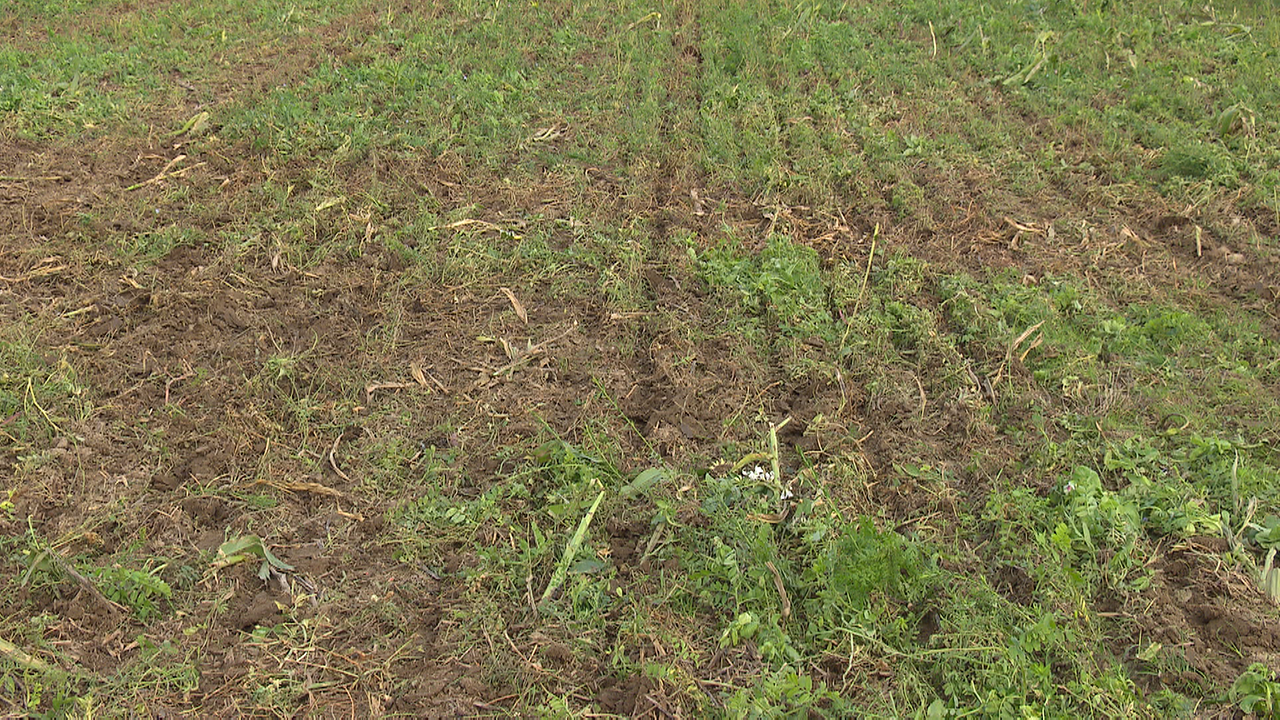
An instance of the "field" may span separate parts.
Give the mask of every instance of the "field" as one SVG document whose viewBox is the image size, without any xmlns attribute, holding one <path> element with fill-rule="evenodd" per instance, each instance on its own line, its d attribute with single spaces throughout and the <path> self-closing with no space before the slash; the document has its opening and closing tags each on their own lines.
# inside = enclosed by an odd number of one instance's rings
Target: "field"
<svg viewBox="0 0 1280 720">
<path fill-rule="evenodd" d="M 1280 717 L 1280 17 L 1270 0 L 863 0 L 486 1 L 292 0 L 8 0 L 0 17 L 0 717 L 640 717 L 1197 718 Z"/>
</svg>

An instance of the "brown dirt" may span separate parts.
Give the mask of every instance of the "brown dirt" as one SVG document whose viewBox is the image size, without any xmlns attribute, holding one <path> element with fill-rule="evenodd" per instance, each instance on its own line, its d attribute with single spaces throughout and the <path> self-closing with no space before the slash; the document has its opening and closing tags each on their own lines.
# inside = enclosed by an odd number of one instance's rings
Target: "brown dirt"
<svg viewBox="0 0 1280 720">
<path fill-rule="evenodd" d="M 1275 621 L 1276 607 L 1247 575 L 1224 567 L 1221 557 L 1228 547 L 1221 537 L 1201 537 L 1178 544 L 1154 560 L 1151 567 L 1155 574 L 1151 588 L 1129 602 L 1104 598 L 1098 606 L 1117 618 L 1113 648 L 1134 670 L 1133 676 L 1149 690 L 1167 687 L 1186 692 L 1213 694 L 1239 676 L 1250 664 L 1259 662 L 1273 667 L 1280 658 L 1280 630 Z M 1176 665 L 1146 663 L 1136 655 L 1153 642 L 1175 650 L 1179 661 Z"/>
<path fill-rule="evenodd" d="M 163 160 L 136 160 L 163 149 L 113 146 L 104 140 L 89 148 L 8 146 L 0 174 L 58 176 L 58 181 L 5 185 L 0 230 L 7 239 L 0 260 L 7 324 L 39 317 L 47 363 L 66 359 L 77 371 L 94 412 L 85 421 L 63 421 L 50 448 L 11 446 L 0 453 L 1 472 L 10 473 L 25 454 L 46 452 L 52 461 L 27 475 L 5 534 L 19 535 L 29 523 L 41 537 L 65 540 L 63 551 L 105 555 L 137 541 L 140 557 L 161 556 L 195 567 L 227 537 L 258 527 L 296 572 L 291 589 L 260 581 L 248 567 L 201 578 L 187 592 L 201 596 L 190 617 L 151 624 L 148 637 L 182 643 L 190 631 L 202 658 L 199 691 L 183 698 L 156 698 L 160 708 L 196 704 L 211 716 L 235 716 L 245 709 L 235 690 L 266 669 L 290 665 L 300 681 L 335 684 L 297 696 L 297 713 L 450 717 L 500 709 L 522 685 L 477 673 L 496 663 L 543 679 L 566 670 L 607 708 L 643 714 L 665 702 L 646 679 L 609 684 L 562 641 L 529 641 L 521 649 L 460 647 L 461 630 L 444 624 L 463 591 L 456 580 L 409 572 L 381 540 L 380 516 L 394 501 L 360 492 L 360 460 L 397 428 L 378 427 L 379 409 L 402 408 L 423 420 L 415 443 L 460 451 L 457 470 L 481 490 L 501 476 L 500 449 L 534 442 L 544 422 L 570 442 L 580 441 L 589 423 L 606 422 L 630 457 L 647 457 L 650 445 L 677 462 L 715 455 L 730 435 L 721 421 L 760 401 L 780 418 L 794 400 L 736 366 L 723 342 L 696 348 L 671 328 L 645 318 L 613 317 L 599 302 L 529 303 L 526 325 L 496 287 L 396 286 L 404 263 L 374 243 L 362 257 L 302 272 L 260 247 L 240 256 L 209 244 L 179 245 L 136 274 L 111 258 L 112 243 L 172 223 L 129 212 L 163 196 L 121 190 L 156 174 Z M 104 676 L 138 657 L 137 629 L 72 586 L 60 586 L 24 600 L 61 618 L 45 634 L 85 669 Z M 675 262 L 645 270 L 654 305 L 706 316 L 691 276 Z M 288 619 L 314 622 L 312 644 L 294 649 L 263 645 L 252 633 Z M 542 346 L 509 376 L 493 372 L 509 362 L 501 348 L 476 338 L 505 337 L 513 347 Z M 618 528 L 615 562 L 634 563 L 647 527 Z M 212 188 L 228 175 L 252 183 L 252 164 L 191 175 L 192 186 Z M 363 350 L 370 333 L 383 332 L 394 315 L 396 344 L 374 355 Z M 378 382 L 405 382 L 413 365 L 430 377 L 430 386 L 365 391 Z M 182 220 L 216 232 L 230 210 L 215 207 Z M 275 355 L 300 357 L 289 378 L 263 373 L 264 362 Z M 438 173 L 411 166 L 401 182 L 428 187 Z M 459 554 L 442 563 L 445 578 L 475 562 Z M 250 499 L 275 494 L 281 503 L 265 515 Z M 313 419 L 305 428 L 291 403 L 307 402 Z M 128 509 L 108 522 L 98 510 L 109 505 Z M 615 400 L 623 415 L 599 399 L 596 382 Z M 98 219 L 83 227 L 76 215 L 91 209 Z M 335 598 L 311 606 L 304 591 Z M 294 481 L 322 490 L 280 491 Z M 326 460 L 332 447 L 336 466 L 351 470 L 345 479 Z M 517 288 L 528 301 L 547 288 Z"/>
</svg>

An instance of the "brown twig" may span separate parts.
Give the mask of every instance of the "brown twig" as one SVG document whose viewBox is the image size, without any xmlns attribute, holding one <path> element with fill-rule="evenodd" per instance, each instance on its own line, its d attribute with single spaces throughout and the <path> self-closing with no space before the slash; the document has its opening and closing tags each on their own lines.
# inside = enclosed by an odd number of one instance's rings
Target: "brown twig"
<svg viewBox="0 0 1280 720">
<path fill-rule="evenodd" d="M 59 181 L 69 179 L 61 175 L 40 176 L 26 176 L 0 175 L 0 182 L 36 182 Z"/>
<path fill-rule="evenodd" d="M 75 580 L 83 590 L 107 607 L 119 612 L 127 614 L 128 608 L 107 598 L 93 583 L 73 567 L 56 550 L 49 549 L 44 552 L 59 568 L 62 572 Z"/>
<path fill-rule="evenodd" d="M 869 281 L 869 277 L 880 230 L 879 224 L 877 223 L 873 232 L 870 249 L 864 274 L 857 298 L 855 300 L 853 309 L 850 315 L 857 315 Z"/>
<path fill-rule="evenodd" d="M 478 380 L 472 385 L 476 388 L 491 385 L 498 376 L 509 375 L 523 365 L 528 363 L 532 358 L 545 352 L 547 347 L 570 334 L 579 326 L 576 320 L 568 329 L 556 336 L 532 346 L 524 353 L 510 362 L 495 369 L 480 368 L 476 367 L 469 368 L 480 372 L 488 376 Z"/>
<path fill-rule="evenodd" d="M 171 171 L 171 168 L 188 157 L 182 154 L 177 156 L 168 162 L 157 175 L 146 181 L 141 182 L 125 188 L 125 191 L 132 191 L 147 186 L 161 182 L 166 179 L 183 174 L 207 164 L 206 162 L 201 162 L 191 166 L 177 170 Z"/>
<path fill-rule="evenodd" d="M 418 387 L 420 383 L 392 382 L 386 382 L 384 383 L 376 383 L 366 386 L 365 390 L 366 396 L 366 404 L 371 403 L 374 391 L 392 389 L 400 389 Z"/>
<path fill-rule="evenodd" d="M 178 382 L 194 376 L 194 372 L 186 372 L 186 373 L 171 379 L 166 382 L 164 404 L 167 406 L 170 402 L 170 391 L 173 385 Z"/>
<path fill-rule="evenodd" d="M 348 483 L 352 482 L 349 476 L 344 473 L 338 466 L 336 462 L 335 455 L 337 449 L 343 437 L 344 433 L 340 433 L 335 439 L 328 454 L 328 461 L 331 467 L 338 476 Z"/>
<path fill-rule="evenodd" d="M 289 481 L 285 482 L 265 482 L 269 485 L 278 489 L 297 493 L 306 492 L 338 498 L 346 497 L 341 491 L 335 489 L 319 483 L 306 481 Z"/>
<path fill-rule="evenodd" d="M 448 395 L 451 393 L 446 386 L 432 374 L 424 371 L 424 376 L 439 388 L 444 395 Z"/>
<path fill-rule="evenodd" d="M 0 276 L 0 281 L 15 283 L 25 282 L 37 278 L 52 275 L 68 268 L 66 264 L 60 265 L 45 265 L 34 269 L 20 276 L 11 278 L 4 276 Z"/>
<path fill-rule="evenodd" d="M 654 709 L 658 711 L 664 716 L 673 720 L 677 717 L 668 710 L 651 694 L 646 694 L 645 699 L 652 705 Z"/>
<path fill-rule="evenodd" d="M 517 298 L 512 290 L 506 287 L 500 287 L 500 291 L 506 296 L 517 316 L 524 324 L 528 324 L 528 318 L 526 310 L 521 302 Z"/>
</svg>

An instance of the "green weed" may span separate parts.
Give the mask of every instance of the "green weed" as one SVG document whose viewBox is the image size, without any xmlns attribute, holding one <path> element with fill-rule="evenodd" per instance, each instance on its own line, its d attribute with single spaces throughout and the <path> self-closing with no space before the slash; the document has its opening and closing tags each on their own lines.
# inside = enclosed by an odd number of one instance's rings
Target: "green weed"
<svg viewBox="0 0 1280 720">
<path fill-rule="evenodd" d="M 0 416 L 0 432 L 16 434 L 17 438 L 30 441 L 63 433 L 66 422 L 82 419 L 88 410 L 88 400 L 74 367 L 65 355 L 55 357 L 40 352 L 37 336 L 26 335 L 26 323 L 7 326 L 0 337 Z"/>
<path fill-rule="evenodd" d="M 1280 682 L 1277 681 L 1275 672 L 1263 664 L 1255 663 L 1245 670 L 1234 683 L 1231 689 L 1231 695 L 1233 699 L 1245 713 L 1252 713 L 1259 718 L 1273 718 L 1280 715 Z"/>
<path fill-rule="evenodd" d="M 216 570 L 226 568 L 245 561 L 260 561 L 257 573 L 260 579 L 267 581 L 285 571 L 293 570 L 293 566 L 281 560 L 274 555 L 260 538 L 254 535 L 244 535 L 227 541 L 219 546 L 216 559 L 211 567 Z"/>
<path fill-rule="evenodd" d="M 147 570 L 140 570 L 119 566 L 87 568 L 86 576 L 96 581 L 96 585 L 102 589 L 104 595 L 112 601 L 131 609 L 138 620 L 146 622 L 167 613 L 168 602 L 172 596 L 171 587 L 159 576 L 167 568 L 167 564 L 161 564 Z"/>
</svg>

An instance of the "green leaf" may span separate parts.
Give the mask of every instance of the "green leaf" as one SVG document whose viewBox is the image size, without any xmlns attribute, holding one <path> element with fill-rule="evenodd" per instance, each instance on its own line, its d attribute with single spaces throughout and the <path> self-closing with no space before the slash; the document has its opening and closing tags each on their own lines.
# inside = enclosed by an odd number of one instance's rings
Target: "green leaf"
<svg viewBox="0 0 1280 720">
<path fill-rule="evenodd" d="M 247 535 L 224 542 L 219 548 L 218 552 L 220 556 L 229 557 L 247 552 L 252 554 L 259 555 L 262 545 L 261 539 L 253 535 Z"/>
<path fill-rule="evenodd" d="M 274 555 L 270 551 L 259 537 L 255 535 L 246 535 L 224 542 L 219 548 L 219 559 L 212 564 L 215 569 L 221 569 L 247 560 L 252 556 L 263 560 L 263 566 L 259 572 L 259 576 L 265 579 L 270 573 L 270 569 L 274 567 L 279 570 L 294 570 L 293 566 L 282 561 Z"/>
<path fill-rule="evenodd" d="M 576 562 L 569 568 L 568 572 L 576 574 L 592 574 L 600 571 L 607 567 L 607 564 L 595 558 L 585 558 Z"/>
<path fill-rule="evenodd" d="M 606 493 L 602 490 L 598 494 L 592 506 L 581 520 L 575 533 L 570 539 L 560 560 L 539 602 L 539 606 L 544 606 L 564 581 L 568 573 L 569 567 L 581 546 L 597 510 Z"/>
<path fill-rule="evenodd" d="M 663 468 L 649 468 L 639 473 L 636 478 L 621 489 L 620 494 L 623 499 L 629 499 L 641 495 L 646 495 L 667 477 L 667 471 Z"/>
<path fill-rule="evenodd" d="M 263 544 L 262 548 L 263 556 L 265 561 L 275 568 L 281 570 L 293 570 L 295 567 L 275 557 Z"/>
<path fill-rule="evenodd" d="M 1280 519 L 1273 515 L 1264 519 L 1259 530 L 1253 535 L 1253 539 L 1259 546 L 1269 549 L 1280 547 Z"/>
</svg>

